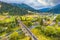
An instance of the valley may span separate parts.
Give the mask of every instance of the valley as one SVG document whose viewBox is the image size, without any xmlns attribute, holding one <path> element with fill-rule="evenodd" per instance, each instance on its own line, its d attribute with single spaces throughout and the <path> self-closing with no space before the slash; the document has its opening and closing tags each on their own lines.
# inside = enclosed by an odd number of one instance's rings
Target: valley
<svg viewBox="0 0 60 40">
<path fill-rule="evenodd" d="M 26 36 L 29 34 L 25 35 L 25 32 L 21 30 L 21 25 L 20 27 L 17 20 L 21 20 L 24 24 L 24 26 L 25 24 L 27 28 L 36 36 L 38 40 L 56 40 L 54 39 L 59 40 L 59 36 L 60 38 L 59 34 L 60 30 L 59 32 L 60 28 L 59 30 L 60 27 L 59 26 L 60 24 L 58 24 L 60 21 L 58 16 L 60 16 L 60 15 L 56 15 L 56 19 L 55 16 L 52 14 L 51 16 L 45 15 L 45 16 L 37 14 L 31 14 L 33 15 L 30 15 L 26 16 L 28 15 L 19 16 L 15 16 L 7 15 L 3 16 L 3 15 L 0 16 L 1 18 L 0 19 L 3 19 L 1 20 L 0 21 L 0 39 L 4 39 L 6 38 L 4 37 L 8 37 L 6 39 L 12 40 L 15 39 L 13 40 L 30 40 L 32 38 L 30 36 Z M 25 37 L 24 38 L 24 39 L 21 38 Z M 52 19 L 53 17 L 53 21 Z M 12 39 L 11 38 L 12 35 Z M 52 17 L 52 15 L 53 15 L 53 16 Z M 49 19 L 49 17 L 50 17 L 50 18 Z M 33 26 L 33 27 L 32 28 L 32 26 Z M 35 27 L 34 28 L 34 26 L 35 26 Z M 19 36 L 20 35 L 22 36 Z M 55 38 L 55 36 L 56 36 L 56 37 Z M 14 37 L 15 37 L 16 38 L 14 38 Z M 41 39 L 41 37 L 42 37 L 42 38 Z"/>
<path fill-rule="evenodd" d="M 29 11 L 29 6 L 28 6 L 28 9 L 27 8 L 25 9 L 24 5 L 26 6 L 25 4 L 20 5 L 19 7 L 18 6 L 14 6 L 15 4 L 13 5 L 4 2 L 0 2 L 0 40 L 60 40 L 60 10 L 59 7 L 56 7 L 54 6 L 54 8 L 50 10 L 48 10 L 48 8 L 45 8 L 45 9 L 41 9 L 41 11 L 35 10 L 31 8 Z M 23 5 L 23 8 L 21 8 L 22 6 Z M 55 10 L 59 9 L 58 11 Z M 48 12 L 46 12 L 48 10 Z M 58 6 L 60 6 L 58 5 Z M 45 11 L 44 10 L 45 10 Z M 37 11 L 37 12 L 36 11 Z M 43 11 L 44 11 L 44 12 Z M 55 11 L 56 11 L 56 12 Z"/>
</svg>

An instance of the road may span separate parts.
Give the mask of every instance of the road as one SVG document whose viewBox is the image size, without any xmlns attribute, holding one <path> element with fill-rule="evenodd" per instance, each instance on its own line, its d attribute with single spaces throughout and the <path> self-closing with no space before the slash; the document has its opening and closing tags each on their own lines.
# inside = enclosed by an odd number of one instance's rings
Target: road
<svg viewBox="0 0 60 40">
<path fill-rule="evenodd" d="M 21 22 L 23 21 L 18 20 L 20 26 L 21 24 L 23 28 L 25 28 L 30 35 L 34 40 L 39 40 L 35 37 L 37 36 L 34 36 L 32 32 Z"/>
<path fill-rule="evenodd" d="M 19 25 L 23 25 L 21 26 L 26 29 L 29 34 L 30 34 L 31 38 L 35 39 L 33 40 L 38 40 L 36 36 L 34 36 L 32 32 L 21 22 L 23 21 L 17 20 L 19 23 Z M 7 40 L 8 39 L 10 34 L 13 34 L 11 33 L 7 33 L 6 36 L 5 34 L 3 39 L 7 38 L 5 39 Z M 16 30 L 16 32 L 17 32 L 17 31 Z"/>
</svg>

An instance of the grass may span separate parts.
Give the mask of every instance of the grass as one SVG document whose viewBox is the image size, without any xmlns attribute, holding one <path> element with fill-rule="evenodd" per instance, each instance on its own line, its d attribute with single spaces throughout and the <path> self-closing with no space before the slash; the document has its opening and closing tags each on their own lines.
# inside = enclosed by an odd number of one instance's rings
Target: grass
<svg viewBox="0 0 60 40">
<path fill-rule="evenodd" d="M 39 39 L 37 40 L 52 40 L 50 38 L 45 36 L 45 35 L 42 34 L 40 30 L 34 28 L 34 29 L 31 30 L 34 35 Z"/>
<path fill-rule="evenodd" d="M 31 32 L 39 39 L 37 40 L 60 40 L 60 38 L 56 37 L 52 37 L 46 36 L 43 32 L 42 34 L 41 29 L 39 29 L 34 28 L 30 30 L 32 31 Z M 1 20 L 0 19 L 1 23 L 5 23 L 3 22 L 8 23 L 14 21 L 15 21 L 15 16 L 11 16 L 10 18 L 6 18 L 6 20 L 4 16 L 3 15 L 4 19 L 3 21 Z M 27 15 L 29 16 L 26 15 L 21 17 L 23 18 L 21 19 L 25 20 L 25 18 L 30 21 L 33 20 L 34 20 L 36 19 L 32 17 L 39 17 L 36 15 L 32 16 L 34 15 Z M 18 33 L 16 32 L 15 31 L 21 28 L 19 26 L 15 26 L 17 27 L 11 28 L 14 32 L 10 35 L 16 36 L 14 37 L 18 36 Z M 30 40 L 30 37 L 28 36 L 26 37 L 25 35 L 24 38 L 18 40 Z M 0 34 L 0 36 L 7 34 L 5 33 L 7 32 L 2 32 L 4 33 Z M 59 31 L 60 31 L 60 27 L 56 29 L 58 30 Z M 24 36 L 22 35 L 20 36 L 18 37 L 20 37 Z M 51 19 L 53 18 L 52 16 Z M 19 17 L 20 17 L 20 16 L 19 15 Z M 24 22 L 24 21 L 23 20 L 23 22 Z M 55 27 L 54 26 L 54 28 L 55 28 Z M 51 30 L 51 29 L 50 28 L 50 30 Z M 15 33 L 16 33 L 16 34 L 15 35 Z"/>
<path fill-rule="evenodd" d="M 6 32 L 4 32 L 0 34 L 0 36 L 2 36 L 6 34 Z"/>
<path fill-rule="evenodd" d="M 14 31 L 20 29 L 20 27 L 18 26 L 14 27 L 16 28 L 12 28 Z"/>
</svg>

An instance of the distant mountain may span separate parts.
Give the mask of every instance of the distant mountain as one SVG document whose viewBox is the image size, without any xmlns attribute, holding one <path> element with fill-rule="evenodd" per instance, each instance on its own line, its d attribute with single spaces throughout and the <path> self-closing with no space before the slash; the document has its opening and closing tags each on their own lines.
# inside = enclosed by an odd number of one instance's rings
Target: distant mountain
<svg viewBox="0 0 60 40">
<path fill-rule="evenodd" d="M 28 13 L 28 11 L 36 12 L 41 13 L 45 12 L 54 13 L 60 13 L 60 4 L 57 5 L 53 7 L 49 8 L 45 8 L 37 10 L 27 5 L 22 3 L 22 4 L 11 3 L 7 4 L 9 3 L 0 2 L 0 13 L 6 13 L 7 12 L 12 15 L 23 15 Z"/>
<path fill-rule="evenodd" d="M 10 3 L 14 6 L 16 6 L 22 8 L 26 10 L 33 11 L 31 12 L 38 11 L 36 10 L 28 5 L 27 5 L 23 3 L 22 4 Z"/>
<path fill-rule="evenodd" d="M 50 9 L 48 12 L 55 13 L 60 13 L 60 4 L 57 5 L 51 8 Z"/>
<path fill-rule="evenodd" d="M 37 10 L 23 3 L 22 4 L 10 3 L 14 6 L 15 6 L 28 10 L 34 12 L 39 12 L 37 13 L 45 12 L 49 11 L 50 8 L 45 8 Z"/>
<path fill-rule="evenodd" d="M 1 15 L 3 13 L 9 13 L 11 15 L 23 15 L 28 13 L 28 10 L 25 10 L 25 9 L 13 6 L 10 4 L 3 2 L 0 1 L 0 11 Z"/>
<path fill-rule="evenodd" d="M 28 10 L 35 12 L 39 12 L 40 13 L 44 12 L 55 13 L 60 13 L 60 4 L 57 5 L 53 7 L 50 8 L 46 7 L 48 8 L 44 8 L 37 10 L 27 5 L 22 3 L 23 4 L 19 4 L 13 3 L 12 5 L 22 8 Z"/>
<path fill-rule="evenodd" d="M 50 8 L 43 8 L 38 10 L 38 11 L 42 12 L 46 12 L 50 10 Z"/>
</svg>

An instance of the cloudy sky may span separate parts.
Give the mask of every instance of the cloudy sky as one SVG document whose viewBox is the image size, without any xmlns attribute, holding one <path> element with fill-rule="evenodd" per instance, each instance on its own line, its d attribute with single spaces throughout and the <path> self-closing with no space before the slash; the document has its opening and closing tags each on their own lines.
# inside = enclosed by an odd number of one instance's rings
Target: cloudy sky
<svg viewBox="0 0 60 40">
<path fill-rule="evenodd" d="M 60 0 L 0 0 L 1 1 L 9 3 L 16 3 L 20 4 L 23 3 L 28 5 L 36 9 L 38 9 L 42 8 L 55 6 L 55 5 L 60 4 Z"/>
</svg>

